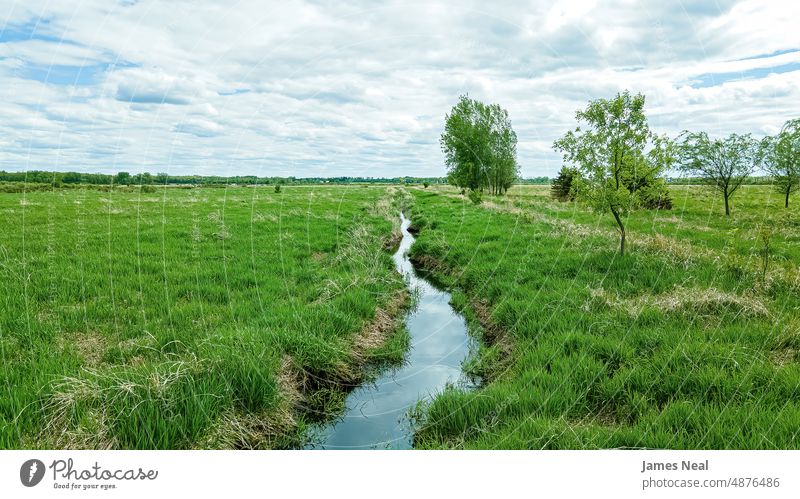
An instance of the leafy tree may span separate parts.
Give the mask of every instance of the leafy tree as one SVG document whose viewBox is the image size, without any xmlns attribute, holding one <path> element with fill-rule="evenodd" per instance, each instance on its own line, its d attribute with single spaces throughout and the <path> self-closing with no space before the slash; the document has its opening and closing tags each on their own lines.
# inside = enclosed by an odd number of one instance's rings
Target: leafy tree
<svg viewBox="0 0 800 499">
<path fill-rule="evenodd" d="M 481 190 L 487 189 L 493 194 L 502 194 L 519 178 L 519 168 L 516 158 L 517 139 L 506 110 L 495 104 L 488 105 L 463 95 L 445 118 L 445 129 L 440 139 L 440 143 L 448 170 L 448 181 L 462 189 Z"/>
<path fill-rule="evenodd" d="M 789 208 L 789 195 L 800 188 L 800 119 L 795 119 L 786 122 L 777 136 L 764 138 L 761 143 L 760 156 L 760 162 L 774 179 L 776 189 L 785 195 L 785 207 Z"/>
<path fill-rule="evenodd" d="M 131 177 L 130 173 L 128 172 L 121 171 L 116 174 L 114 178 L 114 183 L 118 185 L 126 185 L 130 183 Z"/>
<path fill-rule="evenodd" d="M 653 183 L 665 166 L 671 164 L 670 155 L 673 150 L 671 142 L 664 137 L 655 137 L 651 134 L 644 111 L 645 97 L 641 94 L 632 95 L 627 90 L 611 99 L 598 99 L 590 102 L 584 110 L 579 110 L 576 115 L 579 126 L 554 142 L 554 149 L 562 152 L 565 162 L 577 165 L 579 174 L 577 193 L 599 211 L 609 211 L 613 216 L 620 234 L 620 254 L 625 254 L 626 231 L 624 221 L 630 210 L 642 204 L 642 199 L 647 190 L 640 188 L 640 179 L 647 177 L 649 183 Z M 645 155 L 645 150 L 652 138 L 652 149 Z"/>
<path fill-rule="evenodd" d="M 681 134 L 680 153 L 682 170 L 703 179 L 710 185 L 723 194 L 726 216 L 730 216 L 730 198 L 753 172 L 758 161 L 759 150 L 757 142 L 748 134 L 743 135 L 732 134 L 725 138 L 709 138 L 705 131 L 693 133 L 686 131 Z"/>
<path fill-rule="evenodd" d="M 553 181 L 551 187 L 551 196 L 560 201 L 573 201 L 575 198 L 575 192 L 573 188 L 576 179 L 579 174 L 577 168 L 571 168 L 563 165 L 557 177 Z"/>
</svg>

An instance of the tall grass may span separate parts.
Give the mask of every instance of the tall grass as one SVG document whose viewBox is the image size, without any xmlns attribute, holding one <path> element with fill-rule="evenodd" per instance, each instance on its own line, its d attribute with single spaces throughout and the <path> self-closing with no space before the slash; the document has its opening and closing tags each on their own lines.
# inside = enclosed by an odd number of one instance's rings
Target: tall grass
<svg viewBox="0 0 800 499">
<path fill-rule="evenodd" d="M 726 219 L 703 191 L 688 187 L 673 189 L 676 208 L 671 212 L 635 212 L 630 219 L 632 251 L 623 258 L 615 252 L 612 221 L 573 203 L 558 203 L 547 198 L 547 190 L 530 187 L 512 188 L 507 199 L 489 198 L 477 207 L 451 189 L 415 190 L 414 223 L 423 226 L 411 256 L 463 295 L 455 303 L 478 312 L 482 328 L 493 330 L 476 364 L 493 380 L 478 391 L 447 390 L 421 411 L 416 443 L 419 447 L 487 448 L 800 448 L 800 283 L 795 279 L 798 261 L 797 231 L 785 231 L 773 237 L 771 251 L 780 258 L 780 271 L 772 267 L 765 286 L 756 233 L 761 223 L 793 224 L 798 212 L 786 213 L 765 187 L 748 187 L 741 192 L 732 220 Z"/>
<path fill-rule="evenodd" d="M 242 446 L 263 447 L 291 445 L 311 416 L 304 398 L 324 379 L 334 389 L 339 381 L 363 370 L 364 352 L 353 352 L 358 335 L 404 286 L 382 244 L 395 232 L 398 192 L 395 188 L 293 187 L 277 193 L 271 188 L 117 190 L 104 191 L 83 188 L 37 192 L 0 193 L 0 279 L 4 283 L 0 295 L 0 388 L 0 447 L 178 448 Z"/>
</svg>

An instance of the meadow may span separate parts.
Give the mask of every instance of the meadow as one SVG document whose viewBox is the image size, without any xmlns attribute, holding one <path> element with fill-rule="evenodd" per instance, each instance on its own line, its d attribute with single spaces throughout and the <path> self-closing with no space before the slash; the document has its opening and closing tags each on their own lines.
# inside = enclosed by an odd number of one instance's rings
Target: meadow
<svg viewBox="0 0 800 499">
<path fill-rule="evenodd" d="M 398 230 L 397 214 L 402 192 L 391 186 L 352 187 L 295 186 L 277 191 L 270 187 L 189 188 L 117 187 L 112 190 L 84 187 L 0 194 L 0 279 L 3 288 L 0 297 L 0 448 L 286 448 L 302 443 L 307 426 L 335 411 L 347 389 L 370 375 L 368 366 L 401 359 L 405 352 L 405 333 L 393 319 L 408 303 L 403 281 L 396 273 L 388 251 Z"/>
<path fill-rule="evenodd" d="M 139 187 L 44 189 L 0 193 L 0 356 L 0 448 L 282 448 L 303 446 L 313 425 L 340 413 L 347 390 L 373 376 L 383 365 L 402 362 L 409 343 L 401 319 L 412 301 L 389 256 L 398 236 L 398 211 L 409 213 L 417 238 L 410 255 L 417 266 L 452 292 L 454 306 L 463 312 L 481 346 L 463 368 L 482 384 L 479 389 L 448 388 L 430 401 L 411 408 L 417 448 L 800 448 L 800 224 L 796 205 L 784 210 L 781 196 L 766 186 L 744 186 L 733 200 L 732 217 L 724 217 L 719 196 L 699 186 L 670 186 L 675 208 L 669 211 L 633 211 L 627 221 L 630 250 L 620 257 L 614 220 L 579 203 L 551 200 L 548 186 L 516 185 L 504 196 L 486 196 L 477 206 L 451 186 L 303 186 L 283 187 Z"/>
<path fill-rule="evenodd" d="M 671 187 L 675 208 L 670 211 L 634 211 L 627 221 L 631 251 L 621 258 L 613 218 L 592 212 L 579 203 L 551 201 L 547 187 L 516 186 L 504 198 L 488 198 L 477 206 L 449 187 L 414 190 L 413 222 L 420 231 L 411 259 L 455 291 L 454 301 L 470 318 L 472 329 L 485 346 L 467 368 L 484 379 L 484 387 L 474 392 L 452 388 L 416 410 L 419 423 L 415 444 L 422 448 L 535 449 L 594 448 L 776 449 L 800 448 L 800 280 L 798 276 L 798 208 L 783 209 L 781 196 L 766 186 L 745 186 L 733 201 L 733 217 L 725 218 L 717 195 L 699 186 Z"/>
</svg>

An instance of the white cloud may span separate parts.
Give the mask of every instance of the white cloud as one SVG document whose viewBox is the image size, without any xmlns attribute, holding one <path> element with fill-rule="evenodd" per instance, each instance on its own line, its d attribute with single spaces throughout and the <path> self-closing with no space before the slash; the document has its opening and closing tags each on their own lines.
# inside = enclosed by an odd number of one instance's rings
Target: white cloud
<svg viewBox="0 0 800 499">
<path fill-rule="evenodd" d="M 463 92 L 507 107 L 518 134 L 520 161 L 525 175 L 553 174 L 561 161 L 549 145 L 573 124 L 574 111 L 590 99 L 610 96 L 623 88 L 646 93 L 651 126 L 666 133 L 701 128 L 716 133 L 742 132 L 771 133 L 788 118 L 800 116 L 800 51 L 800 32 L 795 26 L 800 4 L 769 2 L 655 3 L 570 1 L 496 4 L 452 2 L 446 4 L 285 2 L 268 4 L 254 0 L 229 4 L 203 1 L 139 2 L 129 5 L 96 0 L 79 3 L 30 0 L 3 10 L 6 42 L 0 42 L 0 83 L 3 87 L 0 168 L 58 168 L 88 171 L 123 169 L 197 173 L 284 175 L 443 175 L 438 139 L 444 115 Z M 55 73 L 44 83 L 42 75 L 51 67 L 94 66 L 96 73 Z"/>
</svg>

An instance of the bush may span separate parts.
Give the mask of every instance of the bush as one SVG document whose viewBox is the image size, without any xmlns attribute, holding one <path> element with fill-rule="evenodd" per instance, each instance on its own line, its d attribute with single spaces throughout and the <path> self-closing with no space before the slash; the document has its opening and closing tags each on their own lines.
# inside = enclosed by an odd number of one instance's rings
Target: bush
<svg viewBox="0 0 800 499">
<path fill-rule="evenodd" d="M 672 210 L 673 204 L 666 183 L 663 178 L 645 179 L 645 182 L 640 184 L 637 189 L 642 207 L 647 209 L 662 210 Z"/>
<path fill-rule="evenodd" d="M 672 209 L 672 202 L 665 179 L 659 175 L 659 167 L 655 166 L 641 158 L 631 157 L 628 168 L 623 169 L 621 176 L 621 182 L 632 195 L 635 194 L 638 206 L 647 209 L 668 210 Z"/>
<path fill-rule="evenodd" d="M 468 198 L 474 203 L 472 204 L 480 204 L 482 201 L 482 196 L 479 190 L 470 190 L 468 194 Z"/>
<path fill-rule="evenodd" d="M 551 187 L 551 196 L 560 201 L 575 201 L 575 192 L 574 185 L 578 175 L 578 171 L 576 169 L 563 166 L 560 171 L 558 176 L 554 180 Z"/>
<path fill-rule="evenodd" d="M 281 191 L 281 186 L 280 184 L 276 184 L 274 187 L 274 192 L 276 193 L 280 193 Z"/>
<path fill-rule="evenodd" d="M 423 182 L 423 184 L 424 188 L 428 188 L 429 186 L 429 182 L 425 181 L 427 182 Z"/>
</svg>

